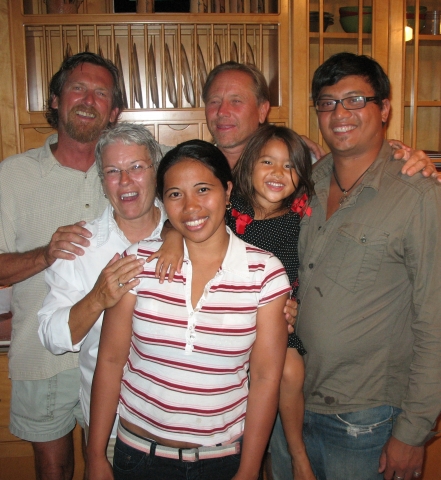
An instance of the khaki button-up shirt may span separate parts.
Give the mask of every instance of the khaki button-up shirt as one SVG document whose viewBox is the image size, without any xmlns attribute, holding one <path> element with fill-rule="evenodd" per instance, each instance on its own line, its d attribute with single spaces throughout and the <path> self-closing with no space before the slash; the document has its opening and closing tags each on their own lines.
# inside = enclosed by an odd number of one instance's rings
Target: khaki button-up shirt
<svg viewBox="0 0 441 480">
<path fill-rule="evenodd" d="M 385 142 L 376 160 L 343 205 L 326 221 L 326 212 L 333 161 L 331 155 L 322 161 L 314 173 L 316 195 L 311 202 L 312 216 L 302 219 L 299 247 L 300 266 L 299 313 L 297 331 L 307 350 L 305 387 L 306 409 L 320 413 L 339 413 L 361 410 L 381 405 L 395 406 L 404 409 L 393 430 L 394 437 L 414 446 L 424 443 L 441 409 L 441 269 L 438 262 L 441 257 L 441 185 L 418 174 L 411 178 L 399 173 L 403 163 L 393 160 L 389 145 Z"/>
</svg>

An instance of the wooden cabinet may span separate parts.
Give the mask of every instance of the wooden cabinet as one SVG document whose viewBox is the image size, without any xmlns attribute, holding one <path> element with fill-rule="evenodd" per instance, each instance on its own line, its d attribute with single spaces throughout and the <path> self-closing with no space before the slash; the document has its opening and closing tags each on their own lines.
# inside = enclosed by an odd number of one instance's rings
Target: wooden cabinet
<svg viewBox="0 0 441 480">
<path fill-rule="evenodd" d="M 301 133 L 305 133 L 317 142 L 322 143 L 312 102 L 308 100 L 313 72 L 326 59 L 334 53 L 345 51 L 372 56 L 382 65 L 391 80 L 392 90 L 392 111 L 387 130 L 387 137 L 399 139 L 416 148 L 441 151 L 441 35 L 432 35 L 422 34 L 414 27 L 414 36 L 411 41 L 405 42 L 406 10 L 412 8 L 417 11 L 423 4 L 428 10 L 441 9 L 440 0 L 391 0 L 387 1 L 377 0 L 307 0 L 303 2 L 294 2 L 293 11 L 292 55 L 293 59 L 292 68 L 293 84 L 292 103 L 294 107 L 292 127 Z M 372 8 L 372 31 L 364 34 L 360 27 L 357 33 L 345 33 L 339 23 L 339 6 L 363 6 Z M 319 12 L 319 20 L 326 12 L 334 15 L 334 25 L 329 26 L 324 33 L 322 19 L 318 32 L 308 32 L 309 12 Z M 359 27 L 363 25 L 360 18 Z"/>
<path fill-rule="evenodd" d="M 419 18 L 417 14 L 414 24 L 412 40 L 405 43 L 404 73 L 403 138 L 406 143 L 417 148 L 422 148 L 430 150 L 441 151 L 441 34 L 426 34 L 424 28 L 424 15 Z M 422 6 L 430 10 L 441 10 L 441 4 L 439 0 L 416 0 L 407 2 L 407 6 L 419 11 Z"/>
<path fill-rule="evenodd" d="M 284 48 L 290 44 L 290 2 L 286 0 L 275 1 L 266 0 L 263 5 L 271 13 L 263 14 L 244 13 L 206 14 L 91 14 L 51 15 L 40 13 L 44 11 L 36 0 L 25 0 L 24 6 L 15 0 L 9 0 L 11 35 L 13 45 L 12 58 L 16 94 L 17 136 L 20 150 L 41 144 L 41 139 L 50 134 L 42 112 L 47 102 L 47 83 L 65 56 L 86 50 L 101 54 L 115 62 L 123 74 L 127 106 L 122 119 L 147 124 L 159 142 L 173 145 L 183 140 L 196 137 L 209 140 L 210 136 L 206 126 L 201 94 L 206 75 L 216 64 L 229 60 L 254 63 L 262 70 L 270 87 L 272 107 L 270 117 L 271 121 L 290 125 L 290 68 L 289 48 Z M 80 8 L 80 13 L 89 7 L 86 0 Z"/>
<path fill-rule="evenodd" d="M 264 0 L 268 14 L 245 13 L 171 14 L 111 14 L 111 0 L 84 0 L 77 15 L 46 15 L 43 0 L 0 0 L 2 20 L 0 55 L 7 75 L 1 95 L 6 110 L 0 112 L 3 157 L 41 144 L 50 131 L 42 113 L 47 99 L 47 83 L 67 52 L 75 53 L 87 49 L 121 61 L 128 107 L 122 119 L 146 123 L 161 143 L 170 144 L 193 137 L 210 138 L 205 122 L 201 93 L 205 73 L 222 60 L 253 61 L 264 72 L 271 89 L 271 121 L 287 125 L 321 143 L 315 112 L 309 97 L 312 75 L 317 66 L 332 54 L 343 50 L 371 55 L 385 68 L 392 82 L 392 111 L 387 132 L 388 138 L 398 138 L 415 147 L 441 151 L 441 35 L 423 35 L 414 29 L 414 39 L 405 43 L 406 8 L 418 8 L 423 4 L 429 9 L 440 8 L 439 0 L 298 0 Z M 372 29 L 370 33 L 345 33 L 339 23 L 339 6 L 348 5 L 372 8 Z M 318 32 L 309 32 L 309 12 L 318 12 L 321 19 L 325 11 L 334 15 L 334 23 L 323 32 L 323 19 Z M 9 49 L 8 27 L 13 48 Z"/>
<path fill-rule="evenodd" d="M 121 62 L 128 106 L 122 119 L 147 123 L 160 142 L 170 144 L 193 137 L 211 138 L 205 124 L 201 92 L 205 74 L 221 60 L 252 61 L 263 71 L 271 89 L 271 121 L 288 125 L 322 144 L 315 112 L 309 97 L 312 75 L 317 66 L 332 54 L 343 50 L 371 55 L 385 68 L 392 82 L 392 112 L 386 136 L 401 139 L 415 147 L 436 150 L 441 150 L 441 36 L 420 34 L 415 30 L 413 40 L 405 43 L 406 8 L 418 8 L 423 4 L 429 9 L 439 8 L 439 0 L 297 0 L 266 0 L 267 14 L 118 14 L 111 14 L 111 2 L 107 0 L 84 0 L 77 15 L 47 15 L 42 0 L 24 0 L 20 2 L 9 0 L 12 54 L 9 58 L 15 78 L 11 82 L 14 93 L 16 122 L 5 127 L 14 135 L 17 151 L 39 145 L 50 132 L 42 114 L 47 98 L 47 83 L 66 53 L 88 49 Z M 339 7 L 347 4 L 360 7 L 367 6 L 372 9 L 372 29 L 370 33 L 345 33 L 339 23 Z M 320 19 L 326 11 L 334 16 L 334 22 L 324 33 L 322 20 L 318 32 L 309 32 L 309 12 L 319 12 Z"/>
</svg>

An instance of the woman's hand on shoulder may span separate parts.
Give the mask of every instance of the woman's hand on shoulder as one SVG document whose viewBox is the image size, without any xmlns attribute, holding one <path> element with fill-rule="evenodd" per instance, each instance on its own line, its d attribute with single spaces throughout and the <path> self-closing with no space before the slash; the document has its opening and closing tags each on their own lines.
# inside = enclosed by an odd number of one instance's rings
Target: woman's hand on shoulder
<svg viewBox="0 0 441 480">
<path fill-rule="evenodd" d="M 121 258 L 119 254 L 115 254 L 100 274 L 90 294 L 93 299 L 97 302 L 102 310 L 113 307 L 122 297 L 126 293 L 132 288 L 139 284 L 139 280 L 134 278 L 143 271 L 144 259 L 137 259 L 136 255 L 131 255 Z"/>
</svg>

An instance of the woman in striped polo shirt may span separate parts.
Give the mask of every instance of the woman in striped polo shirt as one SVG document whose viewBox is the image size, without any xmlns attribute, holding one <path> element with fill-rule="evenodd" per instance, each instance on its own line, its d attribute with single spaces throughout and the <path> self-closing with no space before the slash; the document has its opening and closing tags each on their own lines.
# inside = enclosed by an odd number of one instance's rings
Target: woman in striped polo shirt
<svg viewBox="0 0 441 480">
<path fill-rule="evenodd" d="M 286 351 L 287 333 L 283 310 L 291 286 L 278 258 L 240 240 L 226 227 L 224 218 L 232 186 L 231 172 L 224 156 L 217 148 L 207 142 L 193 140 L 179 145 L 165 156 L 158 169 L 157 189 L 173 227 L 185 238 L 184 263 L 181 273 L 176 273 L 172 282 L 159 283 L 155 276 L 155 261 L 145 265 L 138 286 L 124 296 L 120 302 L 106 313 L 93 386 L 88 454 L 88 471 L 90 479 L 199 479 L 222 480 L 257 479 L 262 458 L 276 414 L 280 381 Z M 105 456 L 105 448 L 117 407 L 120 416 L 113 471 Z M 142 241 L 129 248 L 126 253 L 146 257 L 157 251 L 162 242 Z"/>
</svg>

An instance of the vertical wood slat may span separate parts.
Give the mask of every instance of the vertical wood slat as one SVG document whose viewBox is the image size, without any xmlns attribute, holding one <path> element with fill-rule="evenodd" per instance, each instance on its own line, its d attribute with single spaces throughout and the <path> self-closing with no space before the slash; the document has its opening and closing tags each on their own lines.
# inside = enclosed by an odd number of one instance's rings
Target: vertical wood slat
<svg viewBox="0 0 441 480">
<path fill-rule="evenodd" d="M 405 63 L 405 53 L 404 30 L 405 8 L 404 2 L 393 0 L 389 9 L 389 42 L 387 56 L 387 71 L 392 87 L 392 112 L 390 116 L 387 131 L 387 138 L 396 139 L 403 139 L 404 131 L 404 113 L 405 83 L 404 67 Z M 376 52 L 377 46 L 378 38 L 375 31 L 374 45 Z"/>
<path fill-rule="evenodd" d="M 0 161 L 6 157 L 14 154 L 18 152 L 17 146 L 19 142 L 18 119 L 18 114 L 14 100 L 14 96 L 16 85 L 14 80 L 15 72 L 15 68 L 13 68 L 13 60 L 10 55 L 11 43 L 18 46 L 15 42 L 23 42 L 23 37 L 16 39 L 17 32 L 10 31 L 9 8 L 6 0 L 0 1 L 0 46 L 0 61 L 3 68 L 2 77 L 2 87 L 0 90 L 0 103 L 2 107 L 0 110 Z"/>
<path fill-rule="evenodd" d="M 290 125 L 297 133 L 302 134 L 309 135 L 309 103 L 308 92 L 310 91 L 309 82 L 309 31 L 308 33 L 309 0 L 295 1 L 291 3 L 291 10 L 289 15 L 291 27 L 291 48 L 288 63 L 290 67 L 289 89 L 291 93 L 291 99 L 289 107 L 289 121 Z M 279 61 L 283 63 L 287 61 L 286 56 L 282 53 Z"/>
<path fill-rule="evenodd" d="M 358 0 L 358 26 L 357 47 L 357 51 L 359 55 L 363 54 L 363 24 L 364 20 L 363 15 L 364 15 L 363 0 Z"/>
<path fill-rule="evenodd" d="M 128 61 L 129 73 L 128 78 L 129 92 L 129 96 L 128 100 L 129 104 L 129 108 L 135 108 L 133 73 L 132 51 L 133 47 L 133 41 L 131 33 L 131 25 L 126 25 L 127 31 L 127 48 L 126 52 Z M 126 87 L 127 90 L 127 84 Z"/>
<path fill-rule="evenodd" d="M 183 104 L 183 80 L 181 72 L 182 72 L 182 67 L 181 56 L 180 51 L 182 42 L 181 33 L 181 26 L 179 23 L 178 27 L 177 36 L 177 49 L 178 67 L 177 71 L 178 71 L 177 75 L 178 79 L 178 108 L 182 108 Z"/>
<path fill-rule="evenodd" d="M 417 125 L 418 109 L 417 102 L 418 104 L 419 74 L 418 68 L 419 62 L 419 14 L 420 0 L 415 0 L 415 18 L 414 41 L 414 50 L 412 70 L 413 73 L 412 78 L 412 83 L 410 103 L 411 103 L 410 109 L 411 127 L 411 146 L 415 149 L 417 142 Z"/>
<path fill-rule="evenodd" d="M 144 50 L 145 60 L 144 68 L 145 78 L 145 85 L 146 99 L 145 97 L 146 109 L 151 103 L 150 84 L 150 80 L 148 70 L 149 70 L 148 65 L 148 51 L 149 47 L 148 28 L 148 24 L 144 24 L 143 33 Z M 157 136 L 154 138 L 158 138 Z"/>
</svg>

